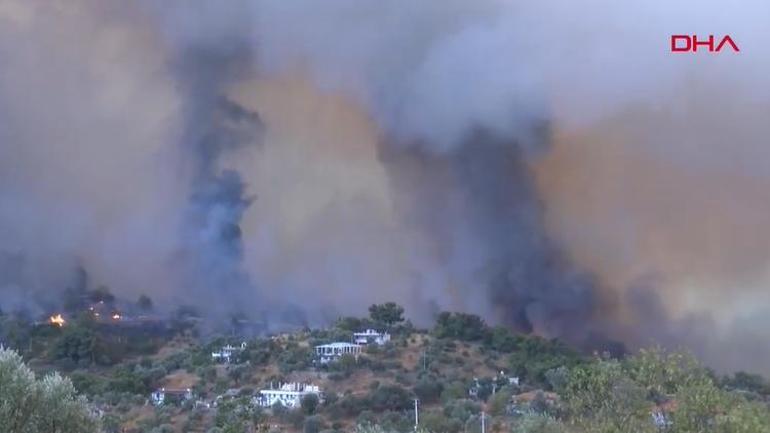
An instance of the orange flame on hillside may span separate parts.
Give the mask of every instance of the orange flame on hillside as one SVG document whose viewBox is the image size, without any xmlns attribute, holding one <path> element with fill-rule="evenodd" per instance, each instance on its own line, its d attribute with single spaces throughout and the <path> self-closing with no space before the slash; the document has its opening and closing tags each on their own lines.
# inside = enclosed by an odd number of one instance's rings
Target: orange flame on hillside
<svg viewBox="0 0 770 433">
<path fill-rule="evenodd" d="M 63 318 L 61 314 L 57 314 L 57 315 L 49 317 L 49 323 L 53 325 L 55 325 L 59 327 L 63 327 L 66 323 L 65 319 Z"/>
</svg>

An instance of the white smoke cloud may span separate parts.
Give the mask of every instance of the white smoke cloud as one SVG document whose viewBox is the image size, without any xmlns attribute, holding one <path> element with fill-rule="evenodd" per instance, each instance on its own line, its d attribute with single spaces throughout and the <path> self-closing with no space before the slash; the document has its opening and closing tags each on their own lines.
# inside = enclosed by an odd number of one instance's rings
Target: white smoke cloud
<svg viewBox="0 0 770 433">
<path fill-rule="evenodd" d="M 470 128 L 480 126 L 511 134 L 522 134 L 533 119 L 586 124 L 634 104 L 661 104 L 696 80 L 705 80 L 714 85 L 738 85 L 742 96 L 760 100 L 767 92 L 764 75 L 769 60 L 763 45 L 769 41 L 763 18 L 770 10 L 765 2 L 751 1 L 726 9 L 718 5 L 686 2 L 675 5 L 662 1 L 621 3 L 603 0 L 577 3 L 557 0 L 541 2 L 496 1 L 462 2 L 421 2 L 397 1 L 385 3 L 371 1 L 287 2 L 269 1 L 258 2 L 257 23 L 254 29 L 261 65 L 270 71 L 301 65 L 310 67 L 321 86 L 347 91 L 359 97 L 383 125 L 403 139 L 425 139 L 438 149 L 456 145 Z M 744 47 L 740 56 L 677 56 L 669 52 L 669 35 L 685 33 L 731 35 Z"/>
</svg>

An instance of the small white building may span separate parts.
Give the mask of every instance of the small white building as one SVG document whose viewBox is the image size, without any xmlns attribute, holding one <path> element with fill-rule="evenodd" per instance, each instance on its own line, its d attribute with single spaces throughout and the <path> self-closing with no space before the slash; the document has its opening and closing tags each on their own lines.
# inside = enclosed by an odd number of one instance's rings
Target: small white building
<svg viewBox="0 0 770 433">
<path fill-rule="evenodd" d="M 504 371 L 500 371 L 495 377 L 494 380 L 496 383 L 502 381 L 507 381 L 508 386 L 509 385 L 513 385 L 518 386 L 520 385 L 520 380 L 518 376 L 508 376 Z"/>
<path fill-rule="evenodd" d="M 211 356 L 214 361 L 221 362 L 230 363 L 235 354 L 242 352 L 246 347 L 246 342 L 242 342 L 240 346 L 233 346 L 229 344 L 223 347 L 218 351 L 212 352 Z"/>
<path fill-rule="evenodd" d="M 383 332 L 379 332 L 373 329 L 367 329 L 362 332 L 358 332 L 354 333 L 353 341 L 356 344 L 364 345 L 371 344 L 383 345 L 391 340 L 390 334 L 384 331 Z"/>
<path fill-rule="evenodd" d="M 167 388 L 161 388 L 151 393 L 151 401 L 153 405 L 158 406 L 165 404 L 177 403 L 181 403 L 185 401 L 193 399 L 193 394 L 190 388 L 173 389 Z"/>
<path fill-rule="evenodd" d="M 314 394 L 318 396 L 319 400 L 322 398 L 322 394 L 318 386 L 309 384 L 293 383 L 287 383 L 275 388 L 261 390 L 258 396 L 253 397 L 253 404 L 263 407 L 271 407 L 277 403 L 287 408 L 295 408 L 300 407 L 303 398 L 307 395 Z"/>
<path fill-rule="evenodd" d="M 315 346 L 316 360 L 324 365 L 345 355 L 351 355 L 355 357 L 359 356 L 362 350 L 362 346 L 358 344 L 354 344 L 345 342 L 335 342 L 333 343 Z"/>
</svg>

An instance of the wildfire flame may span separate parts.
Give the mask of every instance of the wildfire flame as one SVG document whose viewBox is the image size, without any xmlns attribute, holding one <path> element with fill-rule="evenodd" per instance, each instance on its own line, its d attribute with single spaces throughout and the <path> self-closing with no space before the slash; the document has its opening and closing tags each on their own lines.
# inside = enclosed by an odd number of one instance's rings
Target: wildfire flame
<svg viewBox="0 0 770 433">
<path fill-rule="evenodd" d="M 65 319 L 63 318 L 61 314 L 57 314 L 57 315 L 49 317 L 49 323 L 50 323 L 59 327 L 63 327 L 66 323 Z"/>
</svg>

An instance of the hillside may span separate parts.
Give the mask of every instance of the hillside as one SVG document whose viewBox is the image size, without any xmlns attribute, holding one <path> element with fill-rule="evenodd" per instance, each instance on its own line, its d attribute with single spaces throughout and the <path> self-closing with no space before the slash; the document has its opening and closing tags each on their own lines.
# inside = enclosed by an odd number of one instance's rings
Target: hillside
<svg viewBox="0 0 770 433">
<path fill-rule="evenodd" d="M 489 328 L 478 316 L 442 312 L 432 330 L 417 330 L 401 317 L 403 310 L 395 304 L 372 306 L 370 318 L 341 318 L 335 326 L 262 337 L 200 336 L 194 322 L 167 331 L 148 334 L 156 340 L 132 339 L 136 331 L 107 330 L 83 318 L 66 325 L 31 328 L 25 358 L 38 372 L 62 370 L 99 411 L 103 431 L 132 433 L 185 432 L 353 432 L 368 428 L 404 432 L 414 429 L 414 405 L 418 401 L 419 427 L 425 431 L 455 433 L 480 430 L 482 415 L 487 432 L 583 432 L 670 431 L 759 432 L 770 426 L 770 385 L 762 378 L 744 373 L 722 378 L 699 366 L 691 356 L 654 349 L 616 360 L 608 354 L 585 356 L 557 341 L 513 333 L 503 328 Z M 348 343 L 363 329 L 388 330 L 389 340 L 362 345 L 358 355 L 344 355 L 322 365 L 313 348 L 328 343 Z M 258 398 L 261 390 L 278 389 L 282 383 L 297 387 L 316 386 L 320 393 L 299 397 L 296 407 L 265 403 Z M 164 401 L 152 400 L 157 390 L 165 390 Z M 120 354 L 109 351 L 115 341 L 121 342 Z M 213 357 L 214 353 L 228 353 L 227 359 Z M 12 319 L 4 317 L 5 331 Z"/>
</svg>

